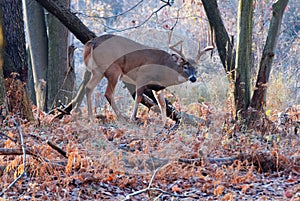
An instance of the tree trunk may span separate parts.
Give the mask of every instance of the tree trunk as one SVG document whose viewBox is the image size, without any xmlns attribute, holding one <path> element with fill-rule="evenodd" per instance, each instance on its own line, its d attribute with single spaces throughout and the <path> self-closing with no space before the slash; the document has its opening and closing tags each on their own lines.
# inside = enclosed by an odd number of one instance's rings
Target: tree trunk
<svg viewBox="0 0 300 201">
<path fill-rule="evenodd" d="M 1 111 L 0 112 L 0 116 L 2 116 L 2 108 L 1 106 L 4 105 L 5 101 L 5 89 L 4 85 L 3 68 L 3 45 L 4 47 L 3 39 L 2 22 L 3 17 L 2 12 L 2 10 L 0 6 L 0 107 Z"/>
<path fill-rule="evenodd" d="M 235 103 L 236 115 L 239 114 L 242 120 L 246 118 L 246 112 L 248 107 L 250 103 L 250 70 L 252 66 L 252 35 L 253 13 L 253 0 L 240 0 L 238 10 L 238 33 L 237 48 L 236 61 L 237 67 L 235 79 Z"/>
<path fill-rule="evenodd" d="M 46 83 L 47 85 L 46 79 L 48 64 L 48 48 L 47 29 L 45 21 L 45 16 L 43 8 L 34 0 L 23 0 L 24 11 L 25 15 L 25 21 L 27 33 L 29 48 L 30 58 L 32 70 L 36 103 L 37 107 L 42 110 L 46 110 Z"/>
<path fill-rule="evenodd" d="M 277 0 L 272 6 L 272 17 L 270 22 L 270 26 L 268 31 L 268 35 L 266 41 L 259 66 L 259 72 L 258 72 L 256 84 L 253 96 L 252 97 L 250 105 L 256 112 L 263 112 L 264 107 L 266 103 L 267 84 L 268 82 L 273 60 L 275 53 L 274 53 L 279 34 L 280 29 L 283 15 L 285 9 L 288 3 L 288 0 Z M 254 115 L 253 118 L 257 118 L 257 115 Z"/>
<path fill-rule="evenodd" d="M 47 21 L 48 23 L 49 50 L 48 65 L 49 65 L 47 73 L 47 104 L 48 110 L 56 106 L 59 106 L 60 102 L 65 103 L 69 102 L 72 98 L 73 92 L 74 87 L 75 75 L 74 69 L 71 69 L 68 64 L 68 41 L 69 34 L 68 30 L 56 17 L 49 13 Z M 70 5 L 70 0 L 59 1 L 64 7 L 68 8 Z"/>
<path fill-rule="evenodd" d="M 0 0 L 0 7 L 2 8 L 4 19 L 3 17 L 4 39 L 5 46 L 4 51 L 4 60 L 3 73 L 5 78 L 7 78 L 7 82 L 5 84 L 7 93 L 11 95 L 9 98 L 9 108 L 11 112 L 16 113 L 20 113 L 20 116 L 29 120 L 33 120 L 31 106 L 29 99 L 27 85 L 26 87 L 27 79 L 27 70 L 28 68 L 27 63 L 25 43 L 25 38 L 23 17 L 22 8 L 22 2 L 18 0 Z"/>
<path fill-rule="evenodd" d="M 79 18 L 68 9 L 60 4 L 58 1 L 48 0 L 35 0 L 39 3 L 48 11 L 59 19 L 75 36 L 79 40 L 84 44 L 91 39 L 96 37 L 96 35 L 85 26 Z"/>
<path fill-rule="evenodd" d="M 10 77 L 12 73 L 18 73 L 17 77 L 22 81 L 27 81 L 27 67 L 26 52 L 25 43 L 24 26 L 22 10 L 22 5 L 21 1 L 15 0 L 1 0 L 0 5 L 2 8 L 4 19 L 3 18 L 4 34 L 5 45 L 4 54 L 4 66 L 3 64 L 4 77 Z"/>
<path fill-rule="evenodd" d="M 221 61 L 226 72 L 230 77 L 233 81 L 235 78 L 235 52 L 233 48 L 233 43 L 230 39 L 223 22 L 221 16 L 220 12 L 218 8 L 218 5 L 216 0 L 202 0 L 202 3 L 204 7 L 210 25 L 213 29 L 215 33 L 216 39 L 216 44 Z"/>
</svg>

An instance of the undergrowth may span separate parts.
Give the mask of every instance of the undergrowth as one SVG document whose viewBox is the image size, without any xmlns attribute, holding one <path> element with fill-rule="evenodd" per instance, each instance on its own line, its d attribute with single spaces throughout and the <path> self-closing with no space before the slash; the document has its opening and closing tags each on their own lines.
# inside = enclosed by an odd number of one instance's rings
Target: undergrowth
<svg viewBox="0 0 300 201">
<path fill-rule="evenodd" d="M 277 118 L 277 112 L 273 111 L 264 118 L 257 122 L 254 128 L 245 128 L 231 120 L 231 115 L 225 111 L 219 111 L 207 103 L 192 104 L 188 105 L 191 114 L 204 118 L 204 122 L 197 127 L 182 123 L 178 130 L 169 130 L 173 122 L 169 121 L 167 127 L 159 126 L 159 115 L 144 112 L 139 124 L 116 121 L 113 114 L 108 111 L 102 117 L 91 123 L 76 115 L 65 117 L 61 120 L 53 119 L 53 115 L 47 115 L 35 109 L 35 123 L 27 122 L 15 116 L 8 116 L 1 125 L 0 143 L 0 174 L 1 178 L 0 187 L 3 193 L 1 200 L 131 200 L 259 200 L 278 200 L 293 199 L 300 194 L 300 157 L 299 122 L 300 110 L 299 106 L 292 107 L 286 114 L 285 119 Z M 26 174 L 10 187 L 8 186 L 25 170 Z M 21 137 L 23 138 L 26 151 L 26 157 L 22 149 Z"/>
</svg>

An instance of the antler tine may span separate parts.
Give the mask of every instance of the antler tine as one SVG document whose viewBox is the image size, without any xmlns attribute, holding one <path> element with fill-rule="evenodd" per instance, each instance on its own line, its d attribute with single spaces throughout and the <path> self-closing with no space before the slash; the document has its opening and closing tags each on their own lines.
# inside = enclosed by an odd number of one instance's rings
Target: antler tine
<svg viewBox="0 0 300 201">
<path fill-rule="evenodd" d="M 199 43 L 199 47 L 197 55 L 195 61 L 197 62 L 201 57 L 201 56 L 205 54 L 205 52 L 209 51 L 214 49 L 214 48 L 213 44 L 212 46 L 209 46 L 205 47 L 202 51 L 200 48 L 200 41 Z"/>
<path fill-rule="evenodd" d="M 182 43 L 185 41 L 181 40 L 172 45 L 169 45 L 169 48 L 180 56 L 185 60 L 187 60 L 182 51 Z M 172 29 L 169 33 L 168 43 L 170 44 L 171 43 L 172 33 L 173 35 L 173 31 Z M 180 45 L 180 50 L 176 49 L 175 47 L 177 46 Z"/>
<path fill-rule="evenodd" d="M 209 34 L 208 32 L 208 44 L 211 43 L 212 45 L 206 47 L 202 50 L 201 50 L 200 46 L 200 42 L 199 40 L 198 49 L 197 55 L 195 61 L 197 62 L 205 52 L 209 51 L 214 49 L 214 31 L 211 27 L 210 32 Z"/>
</svg>

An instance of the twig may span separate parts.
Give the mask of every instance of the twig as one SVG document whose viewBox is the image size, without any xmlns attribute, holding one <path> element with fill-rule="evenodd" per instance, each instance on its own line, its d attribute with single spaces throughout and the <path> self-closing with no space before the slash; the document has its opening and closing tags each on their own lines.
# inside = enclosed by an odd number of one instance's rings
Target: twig
<svg viewBox="0 0 300 201">
<path fill-rule="evenodd" d="M 159 168 L 157 168 L 154 172 L 149 182 L 149 184 L 147 188 L 137 191 L 127 195 L 122 201 L 132 200 L 131 199 L 131 197 L 134 196 L 141 194 L 145 192 L 152 191 L 159 191 L 161 193 L 169 195 L 174 197 L 183 198 L 192 197 L 189 195 L 181 195 L 170 193 L 159 188 L 151 187 L 151 186 L 156 175 L 159 170 L 163 168 L 161 167 Z"/>
<path fill-rule="evenodd" d="M 0 148 L 0 155 L 21 155 L 23 154 L 23 150 L 21 149 L 5 148 Z M 35 156 L 37 155 L 34 154 L 30 151 L 26 149 L 26 154 L 32 155 Z"/>
<path fill-rule="evenodd" d="M 150 188 L 157 173 L 161 168 L 162 167 L 160 167 L 156 169 L 153 174 L 151 178 L 149 183 L 148 188 Z"/>
<path fill-rule="evenodd" d="M 23 161 L 24 169 L 22 173 L 22 176 L 24 173 L 26 177 L 26 147 L 25 147 L 23 135 L 21 127 L 17 121 L 16 121 L 14 117 L 14 122 L 18 129 L 20 137 L 22 150 L 23 154 Z"/>
<path fill-rule="evenodd" d="M 170 6 L 172 6 L 174 4 L 174 0 L 159 0 L 165 3 Z"/>
<path fill-rule="evenodd" d="M 70 115 L 70 112 L 66 112 L 64 107 L 63 109 L 60 108 L 56 108 L 57 111 L 63 113 L 65 115 Z"/>
<path fill-rule="evenodd" d="M 11 184 L 6 188 L 8 189 L 4 189 L 0 194 L 0 197 L 2 197 L 6 191 L 10 189 L 21 177 L 24 177 L 22 176 L 26 173 L 23 171 Z"/>
<path fill-rule="evenodd" d="M 68 158 L 67 155 L 67 153 L 52 142 L 48 140 L 47 139 L 47 143 L 48 145 L 59 153 L 66 158 Z"/>
<path fill-rule="evenodd" d="M 170 5 L 166 3 L 166 4 L 163 5 L 159 8 L 153 12 L 152 12 L 150 16 L 146 18 L 143 22 L 137 25 L 129 27 L 122 29 L 118 29 L 108 26 L 104 24 L 102 24 L 105 28 L 109 29 L 115 32 L 121 32 L 132 29 L 138 28 L 142 26 L 151 19 L 154 14 L 156 14 L 165 7 Z"/>
<path fill-rule="evenodd" d="M 142 26 L 147 22 L 148 22 L 153 15 L 158 13 L 161 9 L 167 6 L 172 6 L 172 3 L 169 1 L 161 1 L 165 3 L 164 5 L 163 5 L 155 11 L 141 23 L 137 25 L 129 27 L 122 29 L 118 29 L 108 26 L 103 23 L 102 24 L 105 28 L 109 29 L 115 32 L 121 32 L 132 29 L 137 28 Z M 142 0 L 140 1 L 132 7 L 126 11 L 123 12 L 116 15 L 111 16 L 107 17 L 103 17 L 97 16 L 99 17 L 91 16 L 87 16 L 86 14 L 80 13 L 76 13 L 81 15 L 83 15 L 82 16 L 95 18 L 104 19 L 114 18 L 125 14 L 129 12 L 139 6 L 145 0 Z"/>
<path fill-rule="evenodd" d="M 15 143 L 17 143 L 17 140 L 7 135 L 3 132 L 0 132 L 0 136 L 1 135 L 9 139 Z"/>
<path fill-rule="evenodd" d="M 171 26 L 170 31 L 173 31 L 177 24 L 179 20 L 179 12 L 182 7 L 181 6 L 178 10 L 177 8 L 177 13 L 176 20 L 172 27 Z"/>
<path fill-rule="evenodd" d="M 155 176 L 157 173 L 161 168 L 162 167 L 158 168 L 154 171 L 154 172 L 149 182 L 149 184 L 147 188 L 131 193 L 127 195 L 123 201 L 130 200 L 132 196 L 135 196 L 141 194 L 150 190 L 151 188 L 151 186 L 155 177 Z"/>
<path fill-rule="evenodd" d="M 144 0 L 140 0 L 140 1 L 127 10 L 123 12 L 119 13 L 118 14 L 106 17 L 102 16 L 96 16 L 98 17 L 86 15 L 85 13 L 75 12 L 73 12 L 73 13 L 81 15 L 87 17 L 97 18 L 101 19 L 105 19 L 105 20 L 107 19 L 114 18 L 124 15 L 129 12 L 133 10 L 137 7 L 142 3 L 143 3 Z M 93 10 L 96 11 L 96 9 L 92 9 L 93 12 Z"/>
<path fill-rule="evenodd" d="M 21 141 L 21 145 L 23 154 L 23 167 L 24 167 L 23 171 L 9 186 L 0 193 L 0 197 L 2 197 L 6 191 L 10 189 L 16 182 L 24 176 L 26 176 L 26 150 L 24 142 L 23 133 L 22 135 L 22 130 L 19 124 L 15 119 L 13 116 L 14 123 L 18 129 Z"/>
<path fill-rule="evenodd" d="M 220 158 L 204 158 L 204 161 L 206 160 L 211 163 L 217 163 L 228 164 L 232 164 L 235 160 L 239 159 L 240 156 L 232 156 L 234 157 Z M 203 159 L 203 158 L 188 159 L 186 158 L 180 158 L 179 157 L 178 162 L 191 164 L 201 162 Z"/>
<path fill-rule="evenodd" d="M 131 200 L 131 198 L 129 197 L 141 194 L 148 191 L 157 191 L 161 193 L 169 195 L 174 197 L 183 198 L 191 197 L 191 195 L 186 195 L 174 194 L 163 190 L 159 188 L 148 188 L 148 187 L 139 191 L 133 192 L 135 193 L 128 194 L 124 200 L 121 201 Z"/>
<path fill-rule="evenodd" d="M 187 198 L 193 196 L 191 195 L 183 195 L 171 193 L 163 190 L 159 188 L 151 188 L 148 190 L 154 191 L 158 191 L 164 194 L 166 194 L 174 197 L 183 198 Z"/>
</svg>

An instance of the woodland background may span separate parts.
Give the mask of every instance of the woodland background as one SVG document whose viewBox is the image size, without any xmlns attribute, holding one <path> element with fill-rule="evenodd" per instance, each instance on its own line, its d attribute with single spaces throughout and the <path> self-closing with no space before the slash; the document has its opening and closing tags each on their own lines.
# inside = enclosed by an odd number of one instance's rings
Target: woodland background
<svg viewBox="0 0 300 201">
<path fill-rule="evenodd" d="M 266 101 L 257 118 L 250 123 L 237 115 L 237 107 L 235 96 L 235 82 L 231 80 L 231 72 L 224 69 L 217 47 L 212 51 L 202 56 L 198 66 L 199 81 L 195 84 L 186 83 L 178 86 L 168 88 L 166 97 L 183 117 L 178 129 L 170 129 L 175 122 L 170 119 L 166 127 L 159 126 L 159 115 L 143 106 L 139 110 L 141 124 L 125 124 L 117 121 L 110 107 L 103 96 L 105 79 L 95 91 L 94 102 L 95 110 L 99 115 L 95 122 L 88 122 L 86 116 L 85 98 L 77 111 L 67 112 L 63 111 L 76 95 L 86 74 L 83 59 L 83 44 L 55 17 L 50 12 L 34 0 L 5 0 L 0 3 L 2 28 L 0 32 L 1 60 L 1 99 L 4 103 L 1 109 L 0 152 L 1 199 L 18 200 L 104 200 L 172 200 L 298 200 L 300 191 L 300 145 L 299 136 L 300 102 L 299 37 L 300 31 L 299 0 L 290 0 L 285 8 L 276 46 L 269 80 L 265 86 L 267 90 Z M 43 3 L 51 2 L 70 10 L 74 14 L 96 35 L 107 33 L 121 34 L 141 43 L 169 51 L 168 34 L 172 27 L 174 37 L 172 42 L 183 40 L 184 55 L 195 59 L 198 49 L 212 44 L 212 38 L 221 36 L 211 37 L 211 29 L 204 6 L 205 1 L 157 1 L 118 1 L 48 0 Z M 253 93 L 257 87 L 256 80 L 273 12 L 275 2 L 267 1 L 253 1 L 249 8 L 253 9 L 253 24 L 250 45 L 250 92 Z M 237 49 L 238 33 L 238 15 L 239 1 L 235 0 L 216 1 L 226 30 L 229 35 L 233 49 Z M 133 101 L 129 92 L 120 84 L 116 93 L 118 105 L 127 116 L 132 112 Z"/>
</svg>

